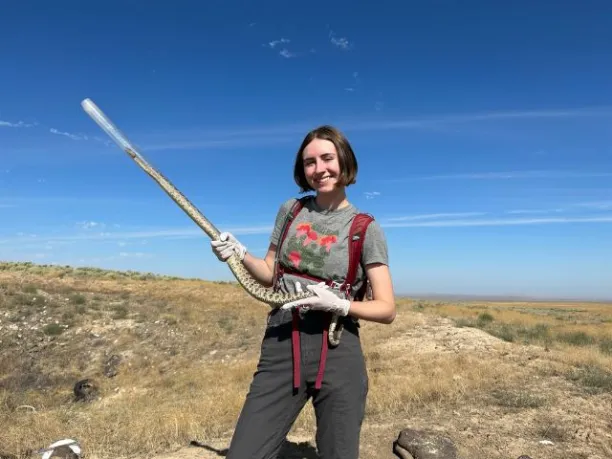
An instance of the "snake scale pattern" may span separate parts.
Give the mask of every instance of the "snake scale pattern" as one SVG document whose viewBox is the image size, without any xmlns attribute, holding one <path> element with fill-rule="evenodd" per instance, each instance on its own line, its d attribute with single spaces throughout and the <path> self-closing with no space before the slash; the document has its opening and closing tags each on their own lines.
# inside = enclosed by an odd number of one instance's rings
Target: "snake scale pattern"
<svg viewBox="0 0 612 459">
<path fill-rule="evenodd" d="M 85 99 L 81 104 L 86 113 L 135 161 L 137 165 L 147 173 L 191 219 L 213 240 L 218 239 L 220 232 L 198 209 L 195 205 L 190 202 L 165 176 L 155 169 L 131 143 L 127 138 L 90 99 Z M 267 288 L 254 279 L 236 255 L 232 255 L 227 261 L 227 265 L 238 282 L 252 297 L 275 308 L 294 300 L 312 297 L 312 293 L 308 292 L 293 295 Z M 335 346 L 339 344 L 343 327 L 342 322 L 338 323 L 338 315 L 333 315 L 330 325 L 328 339 L 330 345 Z"/>
</svg>

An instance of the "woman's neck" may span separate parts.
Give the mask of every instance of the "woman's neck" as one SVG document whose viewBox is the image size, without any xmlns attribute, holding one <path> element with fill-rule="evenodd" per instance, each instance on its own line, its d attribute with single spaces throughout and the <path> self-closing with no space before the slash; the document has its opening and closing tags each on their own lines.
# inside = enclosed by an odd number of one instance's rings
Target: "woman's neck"
<svg viewBox="0 0 612 459">
<path fill-rule="evenodd" d="M 331 211 L 340 209 L 350 205 L 346 197 L 344 190 L 338 190 L 332 193 L 317 194 L 316 199 L 316 203 L 320 208 Z"/>
</svg>

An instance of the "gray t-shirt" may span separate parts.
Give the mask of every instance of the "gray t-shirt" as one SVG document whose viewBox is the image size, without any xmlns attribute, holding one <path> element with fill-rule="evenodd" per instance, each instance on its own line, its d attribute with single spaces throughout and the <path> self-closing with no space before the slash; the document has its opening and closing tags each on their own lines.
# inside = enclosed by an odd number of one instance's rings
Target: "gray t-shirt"
<svg viewBox="0 0 612 459">
<path fill-rule="evenodd" d="M 331 279 L 341 282 L 345 279 L 348 267 L 348 237 L 353 217 L 361 212 L 351 204 L 343 208 L 330 211 L 319 207 L 313 199 L 308 199 L 291 225 L 278 255 L 280 265 L 298 270 L 302 273 L 324 279 Z M 379 263 L 388 264 L 388 255 L 386 239 L 380 225 L 374 220 L 368 226 L 362 250 L 361 262 L 358 267 L 356 279 L 352 289 L 352 296 L 357 292 L 366 279 L 363 267 L 371 263 Z M 277 246 L 285 219 L 296 199 L 292 198 L 282 204 L 277 215 L 270 242 Z M 318 283 L 315 281 L 285 273 L 279 284 L 281 291 L 295 293 L 294 281 L 298 280 L 302 286 Z"/>
</svg>

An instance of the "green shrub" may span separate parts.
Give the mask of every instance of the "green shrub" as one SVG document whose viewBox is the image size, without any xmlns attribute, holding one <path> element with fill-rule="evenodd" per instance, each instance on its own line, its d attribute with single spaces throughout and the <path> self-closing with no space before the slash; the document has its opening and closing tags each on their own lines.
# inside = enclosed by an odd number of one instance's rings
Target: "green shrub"
<svg viewBox="0 0 612 459">
<path fill-rule="evenodd" d="M 562 333 L 557 336 L 557 340 L 576 346 L 585 346 L 593 344 L 595 342 L 595 338 L 582 331 Z"/>
<path fill-rule="evenodd" d="M 43 329 L 43 331 L 46 335 L 53 336 L 61 335 L 64 331 L 64 327 L 63 327 L 59 324 L 54 323 L 46 325 Z"/>
<path fill-rule="evenodd" d="M 487 312 L 483 312 L 478 315 L 478 317 L 477 322 L 479 327 L 482 327 L 494 321 L 494 317 L 489 313 Z"/>
</svg>

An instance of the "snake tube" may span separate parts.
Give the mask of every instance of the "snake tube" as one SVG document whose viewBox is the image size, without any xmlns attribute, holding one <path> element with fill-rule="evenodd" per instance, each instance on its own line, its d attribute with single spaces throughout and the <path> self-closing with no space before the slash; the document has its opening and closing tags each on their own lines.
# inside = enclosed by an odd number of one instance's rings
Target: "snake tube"
<svg viewBox="0 0 612 459">
<path fill-rule="evenodd" d="M 82 108 L 104 132 L 144 170 L 195 223 L 213 240 L 218 239 L 220 232 L 198 209 L 195 205 L 190 202 L 173 184 L 150 164 L 139 151 L 91 99 L 87 98 L 81 102 Z M 238 282 L 252 297 L 275 308 L 294 300 L 313 297 L 312 292 L 304 292 L 300 294 L 290 294 L 278 291 L 265 287 L 255 280 L 234 253 L 227 261 L 227 265 Z M 329 337 L 330 344 L 337 346 L 343 326 L 337 327 L 338 317 L 334 315 L 330 324 Z"/>
</svg>

